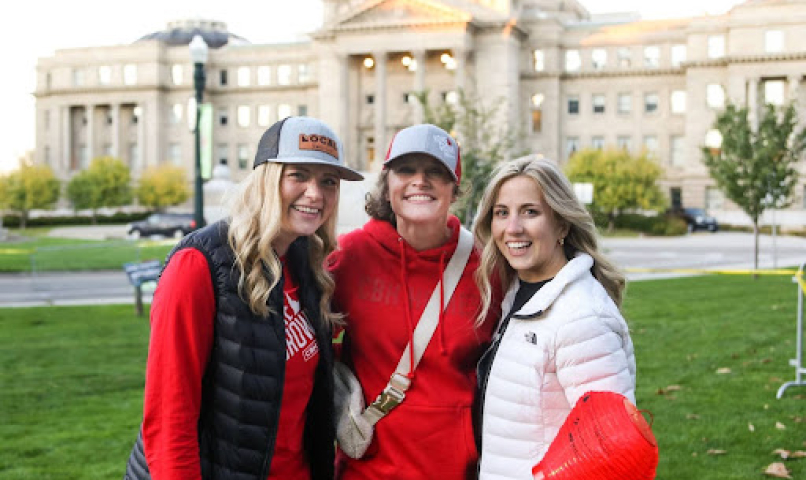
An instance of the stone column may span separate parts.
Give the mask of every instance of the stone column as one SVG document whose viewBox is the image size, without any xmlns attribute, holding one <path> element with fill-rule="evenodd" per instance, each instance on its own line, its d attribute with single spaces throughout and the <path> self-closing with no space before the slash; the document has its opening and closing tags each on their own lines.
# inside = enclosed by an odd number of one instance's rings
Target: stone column
<svg viewBox="0 0 806 480">
<path fill-rule="evenodd" d="M 425 89 L 425 80 L 426 60 L 427 58 L 425 50 L 420 49 L 413 52 L 413 58 L 416 63 L 416 67 L 415 71 L 413 89 L 415 93 L 422 93 Z M 423 107 L 419 101 L 415 101 L 413 105 L 413 117 L 414 123 L 422 123 L 424 120 L 424 116 Z"/>
<path fill-rule="evenodd" d="M 85 105 L 85 115 L 87 124 L 86 137 L 87 161 L 91 163 L 94 156 L 94 126 L 94 117 L 95 105 L 91 104 Z"/>
<path fill-rule="evenodd" d="M 60 108 L 61 124 L 61 140 L 59 146 L 61 150 L 61 165 L 63 169 L 63 172 L 68 173 L 73 169 L 72 158 L 72 135 L 71 108 L 69 105 Z"/>
<path fill-rule="evenodd" d="M 455 76 L 455 87 L 458 93 L 459 90 L 465 90 L 466 86 L 466 74 L 465 70 L 467 55 L 467 50 L 463 48 L 455 48 L 453 51 L 453 55 L 456 63 Z"/>
<path fill-rule="evenodd" d="M 136 169 L 134 169 L 138 178 L 143 171 L 147 168 L 147 159 L 145 147 L 146 131 L 146 121 L 145 117 L 146 115 L 145 108 L 143 103 L 136 103 L 135 108 L 140 108 L 140 115 L 138 116 L 137 133 L 137 158 L 132 160 L 136 162 Z"/>
<path fill-rule="evenodd" d="M 758 112 L 759 82 L 758 78 L 750 78 L 748 81 L 747 99 L 748 117 L 751 126 L 754 130 L 758 124 Z"/>
<path fill-rule="evenodd" d="M 388 146 L 386 139 L 386 107 L 387 101 L 386 96 L 386 72 L 387 52 L 382 51 L 373 53 L 375 64 L 375 115 L 374 136 L 375 158 L 371 169 L 375 171 L 380 171 L 385 153 Z"/>
<path fill-rule="evenodd" d="M 112 121 L 111 129 L 112 129 L 111 145 L 112 155 L 117 158 L 121 158 L 120 151 L 120 104 L 115 103 L 110 106 L 110 114 Z"/>
</svg>

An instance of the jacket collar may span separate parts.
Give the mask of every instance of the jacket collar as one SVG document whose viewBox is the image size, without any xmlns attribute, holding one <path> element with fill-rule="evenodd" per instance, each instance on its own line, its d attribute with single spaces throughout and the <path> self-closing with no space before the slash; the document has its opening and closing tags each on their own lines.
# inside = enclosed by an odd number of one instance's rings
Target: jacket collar
<svg viewBox="0 0 806 480">
<path fill-rule="evenodd" d="M 565 265 L 552 280 L 542 287 L 520 310 L 514 313 L 513 317 L 524 318 L 533 317 L 540 314 L 549 308 L 566 287 L 589 272 L 593 265 L 593 260 L 591 256 L 585 253 L 580 252 Z M 512 283 L 502 303 L 502 318 L 506 316 L 511 308 L 519 285 L 517 277 Z"/>
</svg>

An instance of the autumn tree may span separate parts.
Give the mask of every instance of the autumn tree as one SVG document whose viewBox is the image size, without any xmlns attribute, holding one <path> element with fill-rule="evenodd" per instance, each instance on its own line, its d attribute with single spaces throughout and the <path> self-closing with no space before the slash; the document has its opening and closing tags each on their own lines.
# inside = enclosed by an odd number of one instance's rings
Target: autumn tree
<svg viewBox="0 0 806 480">
<path fill-rule="evenodd" d="M 461 150 L 462 170 L 461 189 L 465 192 L 454 207 L 455 212 L 465 225 L 469 225 L 473 218 L 485 186 L 493 169 L 500 161 L 526 153 L 516 150 L 517 132 L 499 121 L 500 109 L 504 104 L 503 99 L 491 100 L 470 94 L 460 89 L 457 93 L 457 101 L 453 103 L 444 100 L 435 105 L 430 103 L 428 91 L 414 93 L 423 111 L 423 122 L 436 125 L 453 135 L 459 143 Z"/>
<path fill-rule="evenodd" d="M 131 204 L 132 198 L 132 191 L 130 183 L 130 170 L 121 160 L 111 157 L 100 157 L 93 160 L 87 169 L 74 176 L 67 186 L 67 196 L 75 209 L 90 209 L 92 213 L 92 223 L 96 223 L 96 210 L 105 207 L 114 207 Z"/>
<path fill-rule="evenodd" d="M 608 216 L 608 231 L 613 230 L 616 217 L 627 209 L 660 210 L 664 208 L 666 201 L 657 183 L 663 172 L 660 166 L 644 153 L 633 155 L 623 149 L 586 149 L 573 154 L 566 168 L 566 174 L 573 183 L 591 183 L 593 187 L 593 208 Z"/>
<path fill-rule="evenodd" d="M 795 131 L 798 120 L 795 105 L 791 104 L 782 107 L 766 104 L 756 128 L 751 123 L 748 108 L 730 104 L 717 117 L 713 126 L 721 136 L 721 145 L 702 146 L 703 161 L 720 190 L 746 213 L 752 221 L 755 241 L 754 248 L 754 268 L 758 268 L 759 237 L 759 219 L 767 208 L 783 208 L 791 204 L 793 189 L 799 177 L 794 166 L 806 148 L 806 130 Z"/>
<path fill-rule="evenodd" d="M 179 167 L 164 165 L 158 167 L 149 169 L 142 174 L 136 192 L 140 205 L 160 210 L 170 206 L 181 204 L 191 196 L 185 171 Z"/>
<path fill-rule="evenodd" d="M 28 218 L 31 210 L 36 209 L 52 209 L 59 197 L 60 191 L 60 183 L 48 166 L 36 165 L 23 161 L 18 169 L 0 178 L 0 209 L 14 211 L 19 214 L 21 228 L 26 228 Z"/>
</svg>

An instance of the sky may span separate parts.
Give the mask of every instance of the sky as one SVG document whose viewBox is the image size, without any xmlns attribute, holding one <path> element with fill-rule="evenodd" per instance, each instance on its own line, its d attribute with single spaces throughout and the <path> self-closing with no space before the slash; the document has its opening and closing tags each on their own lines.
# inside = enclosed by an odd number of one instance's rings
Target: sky
<svg viewBox="0 0 806 480">
<path fill-rule="evenodd" d="M 6 14 L 0 34 L 0 63 L 4 67 L 0 87 L 0 174 L 17 167 L 17 158 L 34 147 L 35 137 L 34 110 L 35 67 L 38 58 L 52 55 L 56 49 L 128 44 L 149 33 L 163 29 L 169 21 L 188 18 L 216 19 L 226 23 L 230 31 L 256 44 L 298 40 L 321 25 L 322 11 L 321 0 L 269 0 L 262 2 L 239 0 L 140 0 L 123 2 L 104 0 L 27 0 L 0 7 Z M 645 19 L 684 17 L 724 13 L 742 0 L 687 0 L 665 1 L 630 0 L 580 0 L 591 13 L 637 12 Z"/>
</svg>

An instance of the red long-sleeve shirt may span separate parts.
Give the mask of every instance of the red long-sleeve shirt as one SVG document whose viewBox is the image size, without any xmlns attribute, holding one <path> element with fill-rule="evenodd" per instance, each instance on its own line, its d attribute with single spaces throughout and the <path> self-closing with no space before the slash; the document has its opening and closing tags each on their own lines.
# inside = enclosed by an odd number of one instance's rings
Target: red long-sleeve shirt
<svg viewBox="0 0 806 480">
<path fill-rule="evenodd" d="M 144 448 L 151 475 L 154 480 L 196 480 L 201 478 L 197 424 L 201 408 L 202 380 L 212 347 L 215 300 L 207 261 L 202 253 L 194 249 L 185 249 L 175 253 L 162 275 L 152 303 L 151 316 L 151 334 L 146 372 L 143 430 Z M 284 268 L 284 315 L 286 326 L 286 374 L 278 430 L 269 478 L 309 478 L 310 472 L 304 458 L 302 443 L 306 408 L 313 386 L 314 373 L 318 362 L 318 348 L 311 327 L 300 310 L 296 291 L 297 287 L 288 270 Z"/>
</svg>

